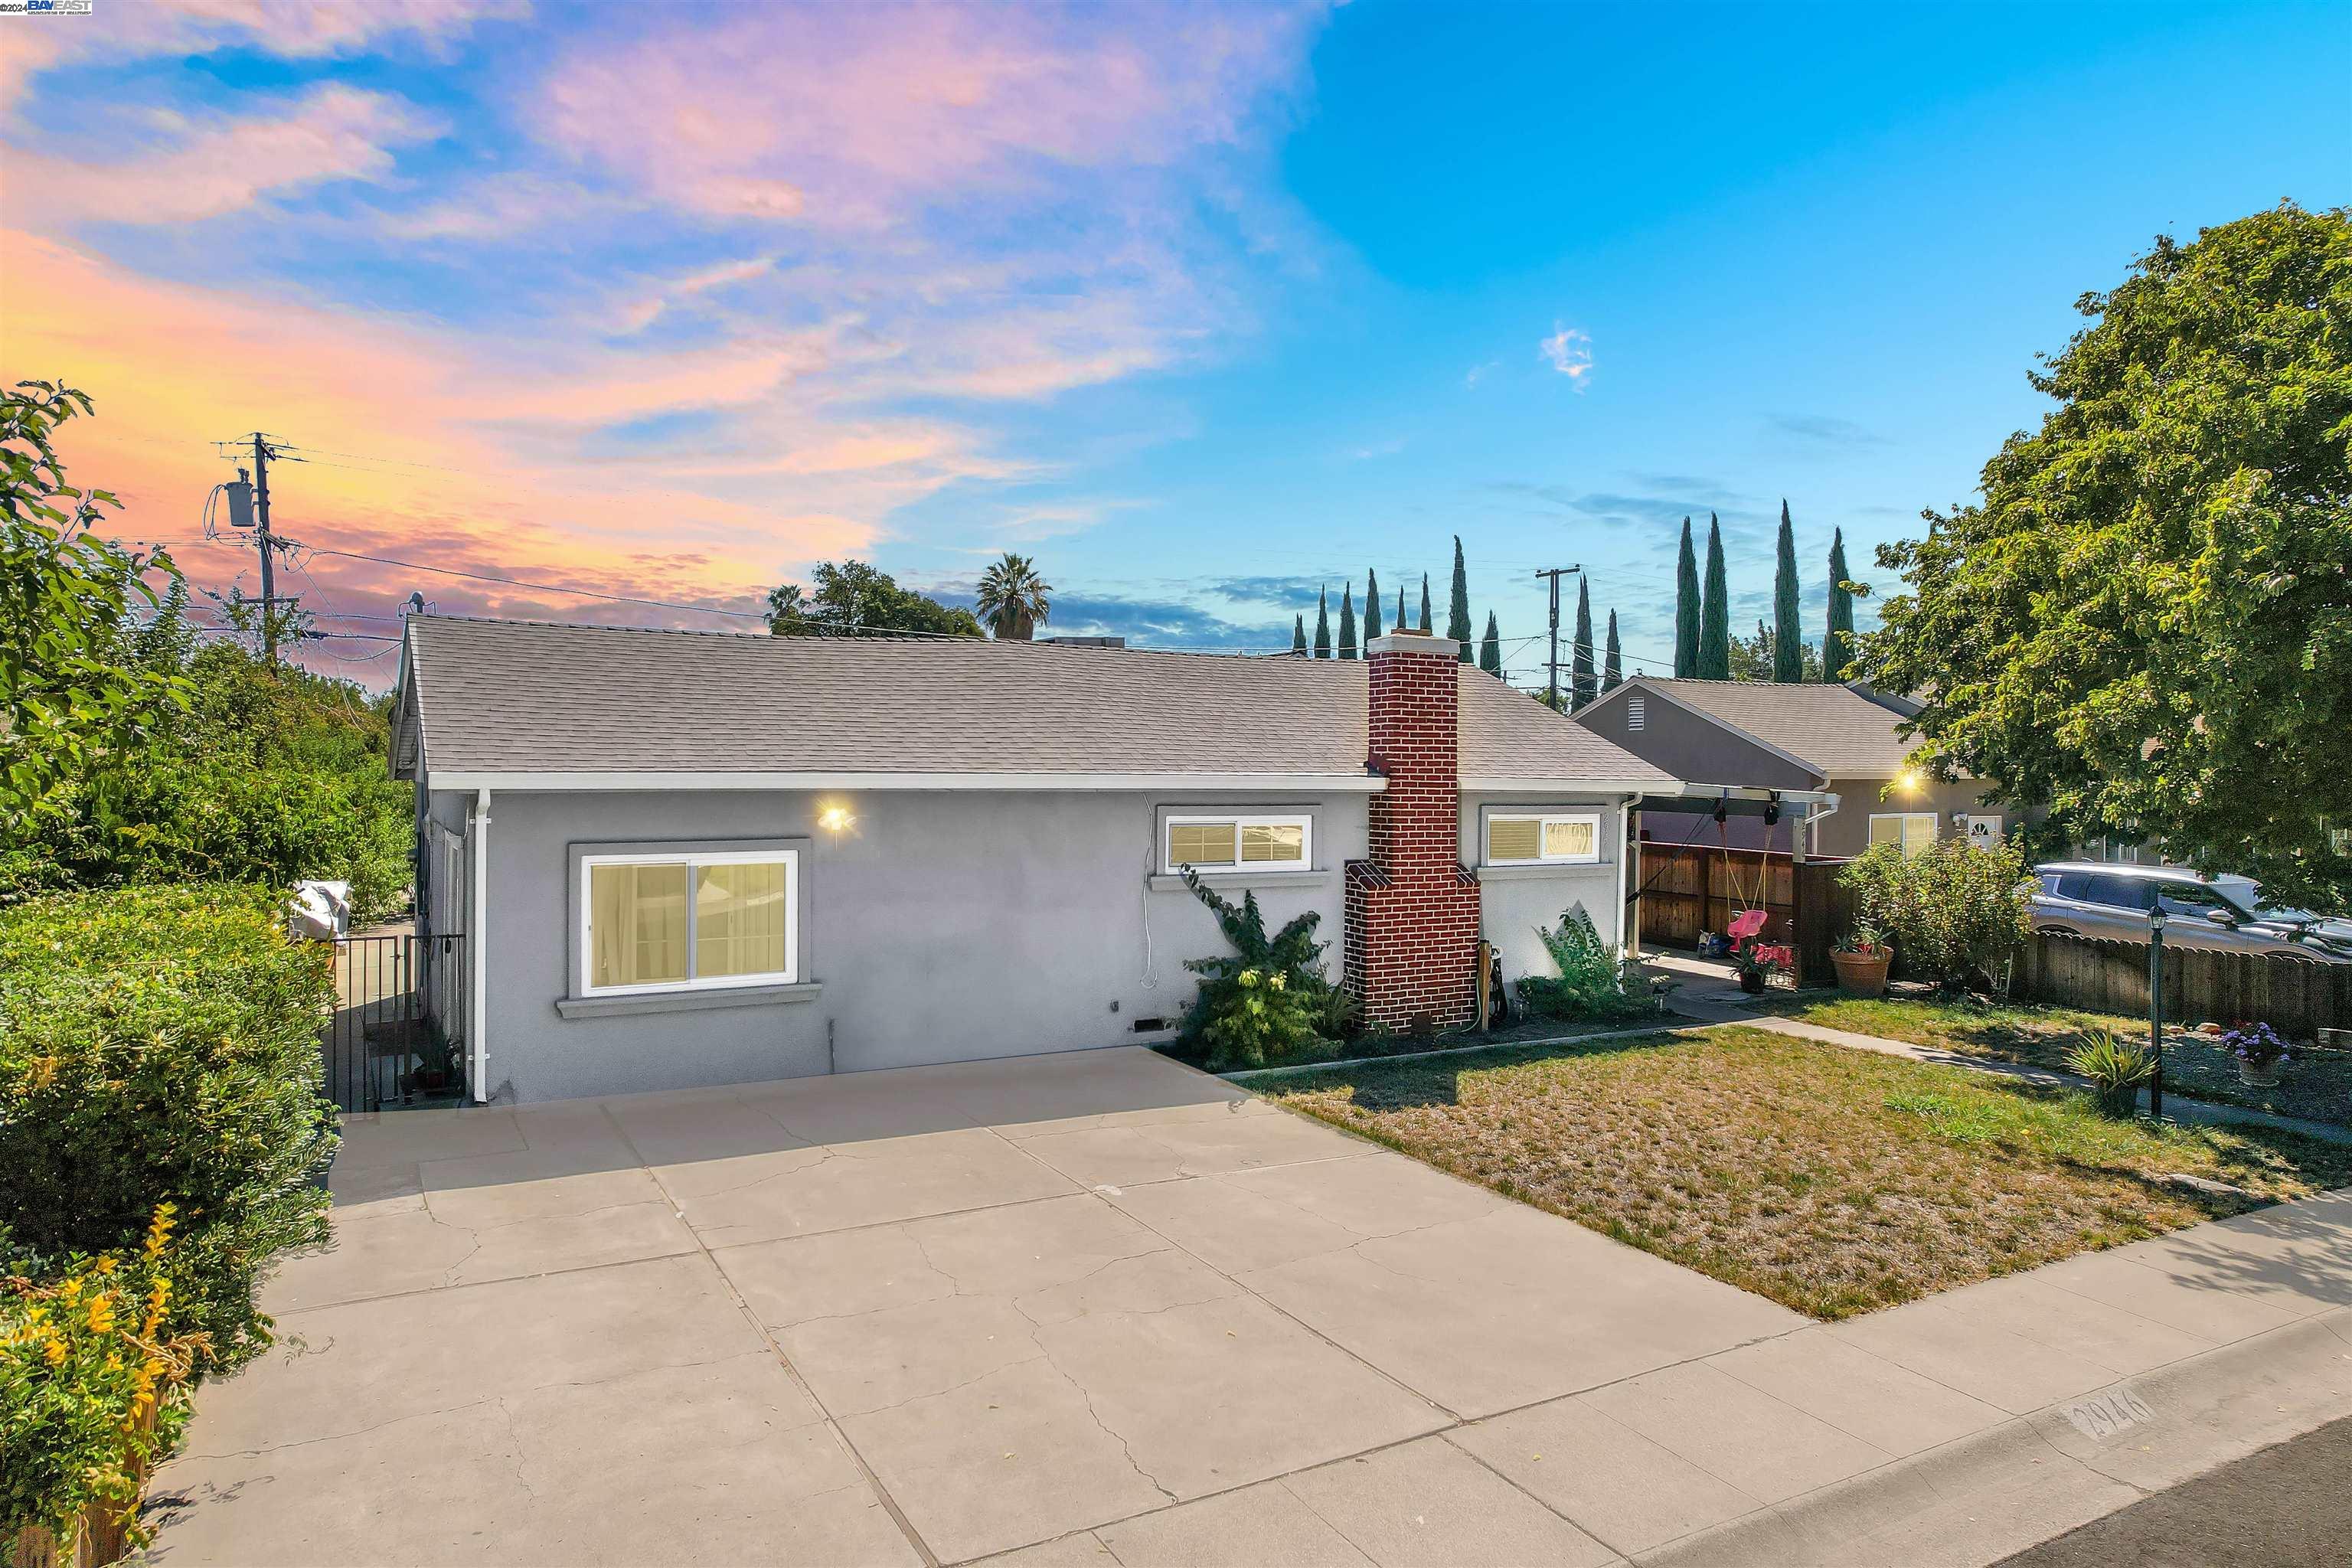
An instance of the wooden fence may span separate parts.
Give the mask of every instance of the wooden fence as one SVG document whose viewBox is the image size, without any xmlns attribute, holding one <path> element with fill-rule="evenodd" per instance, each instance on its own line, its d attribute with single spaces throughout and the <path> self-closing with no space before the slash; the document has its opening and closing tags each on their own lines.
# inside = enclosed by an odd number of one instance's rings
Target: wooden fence
<svg viewBox="0 0 2352 1568">
<path fill-rule="evenodd" d="M 1726 848 L 1712 845 L 1674 845 L 1645 842 L 1640 847 L 1640 941 L 1648 945 L 1695 948 L 1701 931 L 1722 932 L 1735 914 L 1759 906 L 1769 912 L 1764 938 L 1776 942 L 1792 940 L 1796 910 L 1791 859 L 1790 853 Z"/>
<path fill-rule="evenodd" d="M 2312 1039 L 2321 1028 L 2352 1028 L 2352 964 L 2326 963 L 2291 955 L 2225 952 L 2167 945 L 2164 963 L 2164 1012 L 2175 1021 L 2264 1021 L 2291 1038 Z M 2149 1011 L 2148 948 L 2142 943 L 2039 933 L 2022 946 L 2011 973 L 2011 994 L 2024 999 L 2139 1018 Z"/>
</svg>

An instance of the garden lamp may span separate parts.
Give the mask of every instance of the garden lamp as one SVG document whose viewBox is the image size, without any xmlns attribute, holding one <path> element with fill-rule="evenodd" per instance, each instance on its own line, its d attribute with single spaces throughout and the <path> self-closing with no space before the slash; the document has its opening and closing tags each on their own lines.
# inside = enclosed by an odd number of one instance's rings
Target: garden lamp
<svg viewBox="0 0 2352 1568">
<path fill-rule="evenodd" d="M 2150 1111 L 2153 1120 L 2162 1120 L 2163 1072 L 2162 1040 L 2164 933 L 2168 918 L 2160 903 L 2149 912 L 2149 1010 L 2150 1041 L 2153 1063 L 2150 1085 Z"/>
</svg>

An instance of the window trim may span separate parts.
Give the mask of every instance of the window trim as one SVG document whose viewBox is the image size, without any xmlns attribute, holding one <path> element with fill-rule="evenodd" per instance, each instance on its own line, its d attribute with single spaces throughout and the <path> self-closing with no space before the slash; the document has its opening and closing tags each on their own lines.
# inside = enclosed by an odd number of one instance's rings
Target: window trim
<svg viewBox="0 0 2352 1568">
<path fill-rule="evenodd" d="M 1162 813 L 1158 828 L 1160 874 L 1181 876 L 1183 867 L 1172 856 L 1172 832 L 1178 826 L 1233 823 L 1234 860 L 1191 867 L 1202 878 L 1229 877 L 1292 876 L 1315 870 L 1313 816 L 1307 812 L 1266 813 L 1193 811 Z M 1247 826 L 1296 826 L 1301 831 L 1301 856 L 1297 861 L 1244 861 L 1241 858 L 1241 832 Z"/>
<path fill-rule="evenodd" d="M 1870 813 L 1866 828 L 1865 848 L 1875 847 L 1879 842 L 1874 832 L 1876 823 L 1885 820 L 1899 823 L 1910 820 L 1925 820 L 1928 825 L 1928 836 L 1926 844 L 1915 850 L 1905 844 L 1906 834 L 1899 827 L 1894 842 L 1909 855 L 1916 855 L 1935 845 L 1941 837 L 1941 823 L 1939 815 L 1932 810 L 1887 813 Z"/>
<path fill-rule="evenodd" d="M 576 910 L 572 929 L 577 951 L 572 998 L 598 1001 L 795 985 L 801 983 L 803 871 L 801 848 L 793 846 L 756 848 L 708 849 L 683 846 L 587 851 L 576 855 Z M 616 986 L 593 984 L 593 878 L 595 868 L 618 865 L 684 865 L 688 871 L 687 923 L 684 941 L 688 972 L 687 979 Z M 703 978 L 695 976 L 697 907 L 695 872 L 698 866 L 780 864 L 785 867 L 784 926 L 785 969 L 750 974 Z"/>
<path fill-rule="evenodd" d="M 1604 862 L 1601 824 L 1604 813 L 1592 807 L 1570 810 L 1530 810 L 1503 808 L 1487 810 L 1483 818 L 1482 864 L 1495 867 L 1572 866 L 1598 865 Z M 1530 821 L 1537 823 L 1538 853 L 1535 858 L 1501 859 L 1495 856 L 1492 841 L 1493 828 L 1497 822 L 1517 822 Z M 1591 824 L 1592 849 L 1589 855 L 1549 855 L 1542 852 L 1542 845 L 1550 823 L 1572 821 Z"/>
</svg>

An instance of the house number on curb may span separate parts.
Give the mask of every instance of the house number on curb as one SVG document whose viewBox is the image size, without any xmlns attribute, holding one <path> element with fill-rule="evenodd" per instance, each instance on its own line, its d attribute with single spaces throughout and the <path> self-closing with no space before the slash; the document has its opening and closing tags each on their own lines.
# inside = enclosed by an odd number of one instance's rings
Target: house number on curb
<svg viewBox="0 0 2352 1568">
<path fill-rule="evenodd" d="M 2070 1423 L 2084 1434 L 2095 1439 L 2105 1437 L 2125 1427 L 2155 1419 L 2153 1410 L 2135 1394 L 2126 1390 L 2120 1390 L 2068 1406 L 2063 1413 Z"/>
</svg>

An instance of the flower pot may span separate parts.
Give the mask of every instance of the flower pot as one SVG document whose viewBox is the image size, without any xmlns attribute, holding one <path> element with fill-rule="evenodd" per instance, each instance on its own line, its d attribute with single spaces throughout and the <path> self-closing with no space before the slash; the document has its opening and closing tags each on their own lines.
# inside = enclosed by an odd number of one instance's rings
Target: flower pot
<svg viewBox="0 0 2352 1568">
<path fill-rule="evenodd" d="M 2252 1061 L 2241 1060 L 2238 1065 L 2238 1072 L 2242 1084 L 2252 1087 L 2275 1087 L 2281 1082 L 2279 1063 L 2259 1064 Z"/>
<path fill-rule="evenodd" d="M 1765 972 L 1759 970 L 1741 971 L 1738 976 L 1738 985 L 1743 992 L 1752 994 L 1760 994 L 1766 988 L 1768 977 Z"/>
<path fill-rule="evenodd" d="M 1872 952 L 1832 951 L 1831 957 L 1842 989 L 1864 997 L 1882 997 L 1886 990 L 1892 958 L 1891 949 L 1882 947 Z"/>
</svg>

